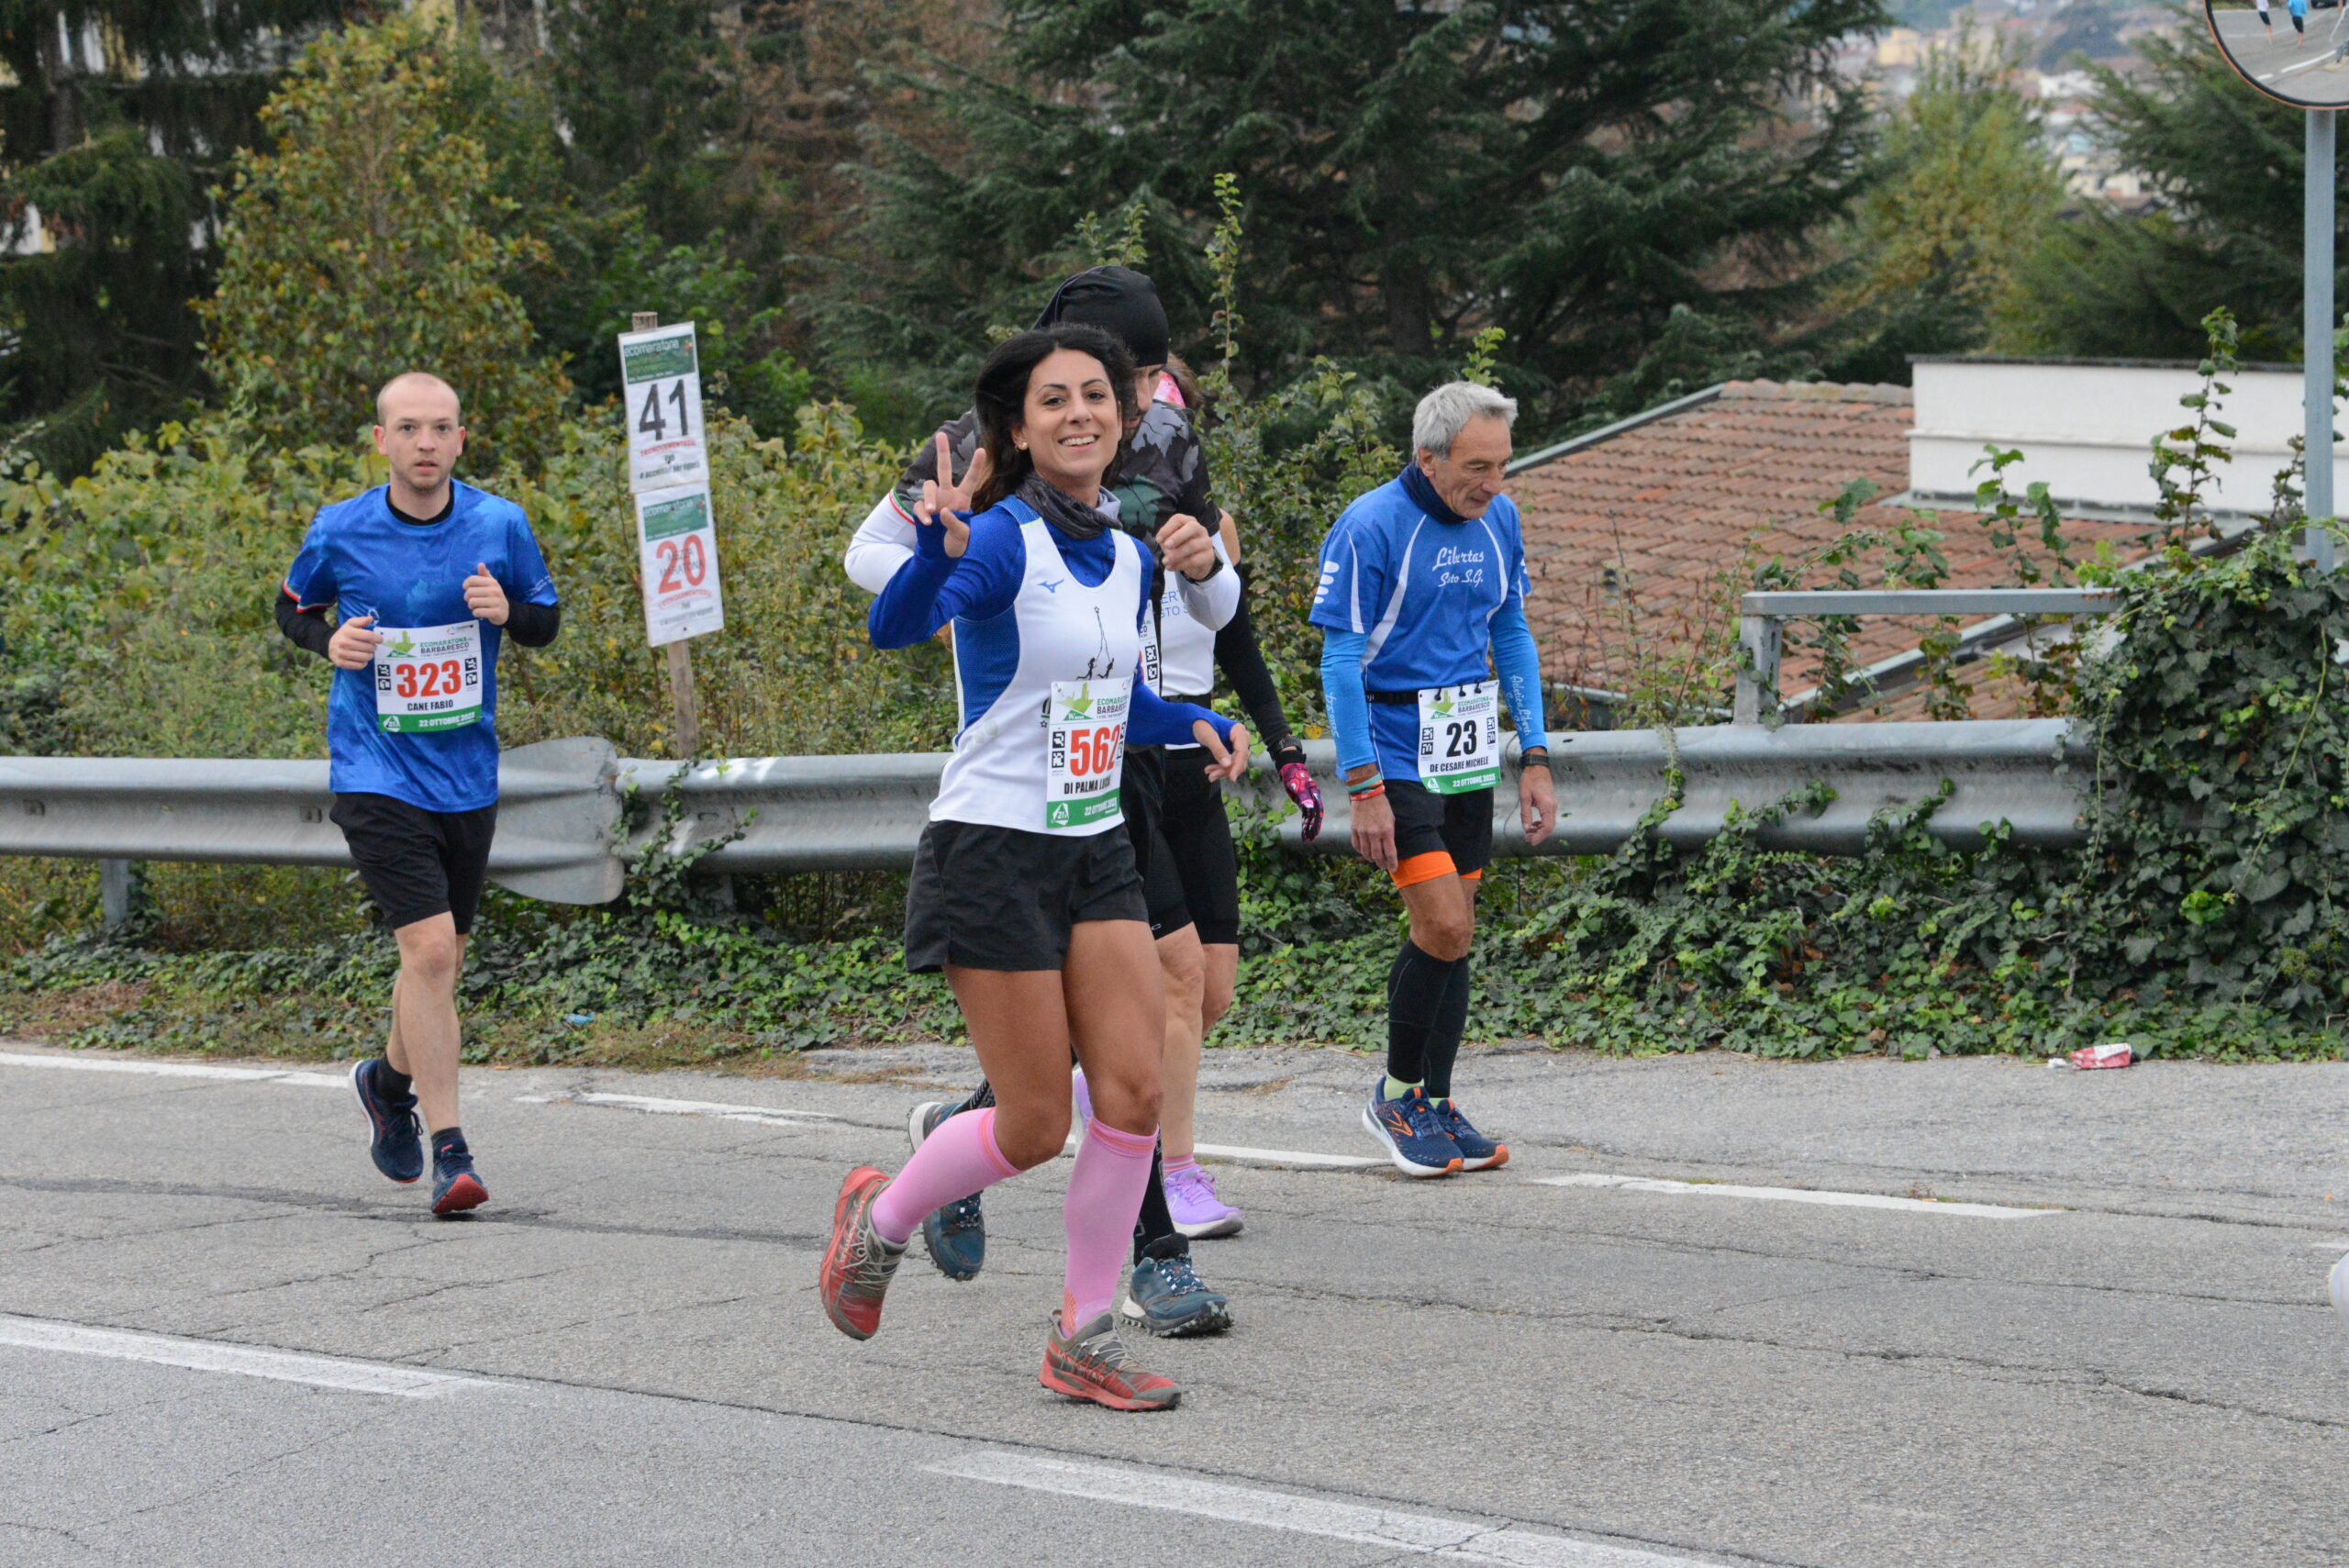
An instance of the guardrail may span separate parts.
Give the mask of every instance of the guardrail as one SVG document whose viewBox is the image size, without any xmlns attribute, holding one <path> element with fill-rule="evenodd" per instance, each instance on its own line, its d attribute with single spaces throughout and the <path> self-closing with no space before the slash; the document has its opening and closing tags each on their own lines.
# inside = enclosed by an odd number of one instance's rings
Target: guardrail
<svg viewBox="0 0 2349 1568">
<path fill-rule="evenodd" d="M 328 818 L 333 804 L 327 762 L 0 757 L 0 854 L 100 859 L 109 923 L 119 923 L 128 900 L 127 865 L 132 860 L 349 867 L 351 862 L 340 830 Z M 622 813 L 614 749 L 599 739 L 566 739 L 515 749 L 501 757 L 499 818 L 489 867 L 495 881 L 519 893 L 553 902 L 596 903 L 618 895 L 625 872 L 611 845 Z"/>
<path fill-rule="evenodd" d="M 1875 813 L 1928 800 L 1947 779 L 1954 787 L 1931 830 L 1958 848 L 1978 845 L 1983 825 L 2005 822 L 2020 842 L 2063 845 L 2080 838 L 2077 752 L 2062 720 L 2029 720 L 1582 732 L 1555 737 L 1553 757 L 1563 818 L 1554 838 L 1530 851 L 1518 819 L 1518 758 L 1511 743 L 1495 801 L 1497 854 L 1603 854 L 1621 845 L 1679 775 L 1681 803 L 1658 829 L 1666 840 L 1687 846 L 1718 835 L 1737 807 L 1752 813 L 1821 780 L 1837 793 L 1825 811 L 1780 822 L 1761 836 L 1767 846 L 1830 854 L 1857 853 Z M 662 829 L 664 796 L 681 797 L 671 849 L 727 839 L 700 863 L 717 874 L 901 868 L 909 865 L 946 758 L 937 753 L 737 759 L 692 765 L 617 757 L 605 740 L 577 738 L 516 749 L 502 759 L 500 816 L 489 872 L 501 885 L 549 902 L 602 903 L 621 891 L 626 860 Z M 123 917 L 130 860 L 349 866 L 323 762 L 0 757 L 0 854 L 100 859 L 110 921 Z M 1319 842 L 1305 847 L 1293 812 L 1275 829 L 1283 844 L 1326 853 L 1350 851 L 1350 817 L 1330 740 L 1307 742 L 1308 763 L 1322 784 L 1330 815 Z M 1286 799 L 1264 760 L 1232 793 L 1243 809 L 1284 813 Z M 649 807 L 633 831 L 620 830 L 629 791 Z"/>
<path fill-rule="evenodd" d="M 1784 620 L 1790 618 L 1898 615 L 1987 615 L 1994 617 L 1960 632 L 1955 658 L 1965 663 L 2029 631 L 2025 617 L 2081 616 L 2109 613 L 2121 607 L 2119 594 L 2087 589 L 1963 589 L 1861 591 L 1762 591 L 1744 594 L 1741 600 L 1740 642 L 1746 657 L 1738 673 L 1731 723 L 1753 726 L 1783 707 L 1777 692 Z M 1912 650 L 1856 673 L 1854 685 L 1873 696 L 1909 684 L 1923 665 L 1922 652 Z"/>
</svg>

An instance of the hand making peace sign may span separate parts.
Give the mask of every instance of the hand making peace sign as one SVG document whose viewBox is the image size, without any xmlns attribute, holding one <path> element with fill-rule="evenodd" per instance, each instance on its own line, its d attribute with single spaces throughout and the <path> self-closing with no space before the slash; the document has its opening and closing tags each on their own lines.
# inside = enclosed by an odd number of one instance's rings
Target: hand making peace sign
<svg viewBox="0 0 2349 1568">
<path fill-rule="evenodd" d="M 972 510 L 972 499 L 983 486 L 992 469 L 989 456 L 983 447 L 974 453 L 968 468 L 959 482 L 953 481 L 952 446 L 943 428 L 936 434 L 934 449 L 937 478 L 924 482 L 921 499 L 916 507 L 917 527 L 943 527 L 947 529 L 945 550 L 949 558 L 959 559 L 966 551 L 969 537 L 969 524 L 959 515 Z"/>
</svg>

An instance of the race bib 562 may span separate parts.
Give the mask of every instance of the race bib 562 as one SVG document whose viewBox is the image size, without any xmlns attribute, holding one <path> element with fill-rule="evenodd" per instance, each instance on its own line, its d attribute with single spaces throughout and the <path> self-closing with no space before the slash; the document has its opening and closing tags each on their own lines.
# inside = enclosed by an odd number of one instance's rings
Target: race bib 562
<svg viewBox="0 0 2349 1568">
<path fill-rule="evenodd" d="M 1130 683 L 1080 681 L 1052 683 L 1046 715 L 1045 827 L 1049 829 L 1078 828 L 1119 813 L 1124 731 L 1131 689 Z"/>
</svg>

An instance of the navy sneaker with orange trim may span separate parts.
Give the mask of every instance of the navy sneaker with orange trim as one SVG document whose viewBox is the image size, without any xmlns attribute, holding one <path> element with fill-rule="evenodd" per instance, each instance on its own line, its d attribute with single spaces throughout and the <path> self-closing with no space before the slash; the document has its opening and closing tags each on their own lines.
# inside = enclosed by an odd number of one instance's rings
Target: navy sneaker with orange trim
<svg viewBox="0 0 2349 1568">
<path fill-rule="evenodd" d="M 907 1248 L 902 1243 L 893 1245 L 878 1236 L 870 1220 L 873 1204 L 890 1180 L 880 1169 L 867 1165 L 854 1168 L 845 1179 L 837 1198 L 830 1238 L 819 1268 L 819 1298 L 829 1319 L 842 1332 L 858 1340 L 870 1339 L 877 1329 L 885 1292 Z"/>
<path fill-rule="evenodd" d="M 371 1158 L 380 1173 L 392 1181 L 404 1184 L 417 1183 L 424 1172 L 424 1155 L 414 1093 L 395 1098 L 383 1091 L 375 1071 L 386 1064 L 373 1057 L 355 1062 L 351 1074 L 353 1089 L 371 1129 Z"/>
<path fill-rule="evenodd" d="M 1106 1310 L 1064 1336 L 1059 1311 L 1052 1315 L 1040 1381 L 1047 1389 L 1071 1398 L 1096 1403 L 1115 1410 L 1129 1411 L 1172 1409 L 1180 1402 L 1180 1390 L 1172 1380 L 1130 1365 L 1130 1353 L 1117 1333 L 1113 1314 Z"/>
<path fill-rule="evenodd" d="M 1437 1122 L 1453 1140 L 1461 1156 L 1461 1169 L 1464 1172 L 1496 1169 L 1507 1163 L 1509 1158 L 1508 1145 L 1488 1139 L 1472 1125 L 1459 1109 L 1454 1099 L 1446 1098 L 1431 1102 Z"/>
<path fill-rule="evenodd" d="M 1385 1074 L 1381 1073 L 1362 1116 L 1363 1122 L 1403 1174 L 1416 1178 L 1441 1177 L 1462 1169 L 1463 1153 L 1441 1123 L 1421 1088 L 1414 1087 L 1404 1098 L 1389 1100 L 1384 1096 Z"/>
<path fill-rule="evenodd" d="M 475 1172 L 473 1155 L 464 1150 L 435 1151 L 432 1213 L 444 1218 L 475 1208 L 487 1201 L 486 1189 Z"/>
</svg>

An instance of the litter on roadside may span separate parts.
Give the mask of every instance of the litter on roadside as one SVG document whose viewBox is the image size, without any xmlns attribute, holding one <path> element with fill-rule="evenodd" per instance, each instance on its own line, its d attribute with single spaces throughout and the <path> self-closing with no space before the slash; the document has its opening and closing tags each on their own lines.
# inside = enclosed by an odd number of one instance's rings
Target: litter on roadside
<svg viewBox="0 0 2349 1568">
<path fill-rule="evenodd" d="M 2052 1069 L 2091 1070 L 2125 1068 L 2132 1064 L 2133 1057 L 2132 1046 L 2122 1041 L 2087 1047 L 2049 1059 L 2047 1065 Z"/>
</svg>

